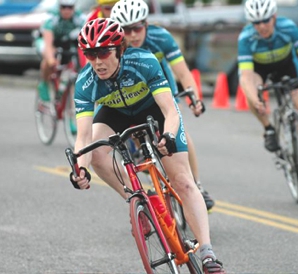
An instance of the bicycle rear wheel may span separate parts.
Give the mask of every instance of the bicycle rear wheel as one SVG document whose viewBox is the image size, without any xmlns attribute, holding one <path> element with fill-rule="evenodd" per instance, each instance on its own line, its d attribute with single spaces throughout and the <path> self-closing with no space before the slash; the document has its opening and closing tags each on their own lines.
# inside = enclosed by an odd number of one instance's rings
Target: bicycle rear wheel
<svg viewBox="0 0 298 274">
<path fill-rule="evenodd" d="M 145 269 L 147 274 L 160 273 L 166 274 L 173 273 L 179 273 L 177 267 L 171 254 L 167 254 L 164 246 L 161 240 L 161 236 L 159 235 L 155 225 L 152 219 L 152 216 L 145 201 L 138 197 L 133 197 L 130 202 L 130 215 L 132 227 L 132 232 L 134 237 Z"/>
<path fill-rule="evenodd" d="M 286 118 L 286 120 L 281 117 L 277 109 L 274 113 L 274 117 L 280 145 L 281 149 L 278 156 L 281 158 L 279 161 L 283 169 L 289 189 L 294 200 L 298 203 L 298 175 L 297 171 L 298 163 L 298 134 L 297 130 L 298 124 L 298 119 L 295 113 L 291 114 L 293 115 L 290 119 Z"/>
<path fill-rule="evenodd" d="M 64 112 L 64 131 L 68 142 L 71 147 L 74 147 L 76 139 L 77 134 L 76 117 L 75 107 L 73 98 L 74 94 L 74 84 L 71 84 L 70 89 L 67 96 Z"/>
<path fill-rule="evenodd" d="M 46 145 L 50 145 L 53 141 L 56 135 L 57 129 L 57 117 L 55 108 L 54 97 L 55 92 L 52 85 L 49 85 L 50 99 L 51 97 L 50 101 L 45 101 L 41 100 L 39 95 L 38 92 L 36 93 L 35 106 L 34 104 L 35 119 L 37 131 L 39 137 L 42 143 Z"/>
</svg>

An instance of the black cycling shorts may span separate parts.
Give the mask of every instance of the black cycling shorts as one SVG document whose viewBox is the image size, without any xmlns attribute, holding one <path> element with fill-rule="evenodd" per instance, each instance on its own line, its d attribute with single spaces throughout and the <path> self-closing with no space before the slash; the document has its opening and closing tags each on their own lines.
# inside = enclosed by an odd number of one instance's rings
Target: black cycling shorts
<svg viewBox="0 0 298 274">
<path fill-rule="evenodd" d="M 94 118 L 93 123 L 103 123 L 107 125 L 114 130 L 115 133 L 121 133 L 130 126 L 142 124 L 147 122 L 147 116 L 152 115 L 153 119 L 158 121 L 160 134 L 164 133 L 163 132 L 164 122 L 164 117 L 160 109 L 155 102 L 153 105 L 146 109 L 133 116 L 127 115 L 113 108 L 105 107 L 107 106 L 102 106 L 97 113 Z"/>
</svg>

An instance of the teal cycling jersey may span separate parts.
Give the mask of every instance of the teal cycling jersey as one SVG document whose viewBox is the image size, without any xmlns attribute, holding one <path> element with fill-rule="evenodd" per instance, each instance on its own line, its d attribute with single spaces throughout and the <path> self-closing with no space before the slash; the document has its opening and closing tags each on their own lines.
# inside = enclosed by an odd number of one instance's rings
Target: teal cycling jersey
<svg viewBox="0 0 298 274">
<path fill-rule="evenodd" d="M 156 57 L 159 61 L 165 75 L 169 82 L 172 91 L 174 95 L 178 93 L 178 89 L 176 83 L 176 81 L 174 77 L 171 69 L 169 65 L 173 65 L 185 59 L 182 54 L 180 49 L 172 36 L 166 29 L 156 26 L 152 25 L 148 25 L 147 29 L 146 38 L 141 48 L 151 51 Z"/>
<path fill-rule="evenodd" d="M 151 106 L 155 103 L 153 96 L 162 92 L 171 92 L 168 80 L 166 79 L 157 59 L 151 52 L 138 48 L 128 48 L 121 57 L 120 62 L 120 69 L 116 79 L 111 79 L 103 80 L 99 78 L 89 63 L 84 67 L 78 76 L 75 86 L 75 94 L 74 98 L 76 109 L 76 114 L 77 118 L 85 116 L 94 116 L 94 108 L 97 104 L 115 109 L 127 115 L 136 115 L 141 111 Z"/>
<path fill-rule="evenodd" d="M 262 38 L 252 24 L 245 26 L 241 32 L 238 39 L 238 66 L 240 71 L 248 69 L 253 70 L 262 75 L 272 73 L 272 72 L 286 70 L 293 75 L 297 75 L 298 67 L 297 55 L 298 51 L 298 29 L 294 22 L 289 19 L 281 17 L 277 17 L 276 20 L 274 32 L 270 38 L 266 39 Z"/>
<path fill-rule="evenodd" d="M 75 11 L 74 14 L 71 19 L 67 20 L 63 19 L 60 15 L 59 12 L 55 12 L 50 15 L 50 16 L 41 27 L 40 32 L 41 30 L 41 34 L 44 30 L 49 30 L 53 32 L 54 40 L 54 44 L 57 48 L 59 46 L 63 47 L 66 43 L 69 43 L 69 41 L 75 41 L 77 47 L 77 37 L 79 32 L 85 23 L 86 21 L 86 16 L 82 13 L 79 11 Z"/>
</svg>

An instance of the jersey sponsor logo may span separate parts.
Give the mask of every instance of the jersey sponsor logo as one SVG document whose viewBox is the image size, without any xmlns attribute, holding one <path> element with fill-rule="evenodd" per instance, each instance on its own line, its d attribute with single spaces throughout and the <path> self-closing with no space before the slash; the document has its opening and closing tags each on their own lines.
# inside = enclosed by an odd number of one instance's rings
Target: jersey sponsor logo
<svg viewBox="0 0 298 274">
<path fill-rule="evenodd" d="M 168 81 L 166 80 L 163 81 L 158 83 L 152 86 L 160 87 L 158 86 L 161 86 L 168 85 Z"/>
<path fill-rule="evenodd" d="M 181 53 L 180 49 L 177 50 L 173 52 L 171 52 L 165 56 L 167 57 L 165 58 L 169 59 L 174 56 L 178 55 L 182 54 Z"/>
<path fill-rule="evenodd" d="M 128 60 L 126 60 L 125 63 L 127 65 L 131 65 L 129 64 L 134 65 L 136 65 L 142 67 L 144 67 L 148 69 L 151 69 L 149 68 L 153 66 L 145 63 L 141 63 L 136 61 Z"/>
<path fill-rule="evenodd" d="M 94 78 L 93 74 L 90 75 L 90 76 L 83 85 L 82 88 L 84 90 L 88 88 L 91 84 L 92 83 Z"/>
<path fill-rule="evenodd" d="M 186 145 L 187 145 L 187 142 L 185 132 L 181 132 L 180 137 L 181 142 Z"/>
<path fill-rule="evenodd" d="M 126 80 L 124 80 L 122 81 L 122 85 L 125 86 L 130 86 L 134 85 L 134 80 L 130 78 Z"/>
<path fill-rule="evenodd" d="M 81 113 L 79 112 L 84 111 L 84 108 L 75 108 L 76 112 L 77 113 Z"/>
</svg>

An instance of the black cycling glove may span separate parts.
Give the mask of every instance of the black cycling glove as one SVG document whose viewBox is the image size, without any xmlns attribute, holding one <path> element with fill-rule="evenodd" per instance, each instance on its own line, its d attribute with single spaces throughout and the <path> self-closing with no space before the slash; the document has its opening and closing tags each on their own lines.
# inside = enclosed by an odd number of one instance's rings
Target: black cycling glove
<svg viewBox="0 0 298 274">
<path fill-rule="evenodd" d="M 202 108 L 202 112 L 200 113 L 204 113 L 206 109 L 205 105 L 202 100 L 196 100 L 196 104 L 199 102 L 201 102 Z M 190 102 L 189 107 L 193 106 L 192 102 L 191 104 Z"/>
<path fill-rule="evenodd" d="M 90 183 L 91 179 L 91 175 L 88 170 L 84 167 L 81 167 L 78 169 L 86 171 L 85 172 L 85 176 Z M 77 182 L 72 179 L 73 175 L 73 172 L 71 172 L 70 175 L 70 180 L 74 187 L 74 188 L 79 189 L 80 189 L 79 184 L 78 186 Z"/>
<path fill-rule="evenodd" d="M 176 142 L 175 140 L 175 136 L 171 133 L 167 132 L 163 134 L 162 134 L 159 139 L 160 142 L 162 138 L 165 138 L 166 139 L 166 143 L 165 145 L 167 149 L 169 154 L 171 155 L 173 153 L 177 152 Z"/>
</svg>

